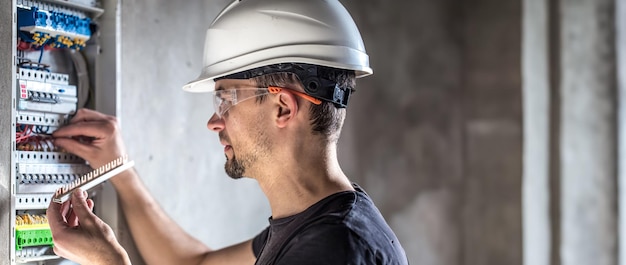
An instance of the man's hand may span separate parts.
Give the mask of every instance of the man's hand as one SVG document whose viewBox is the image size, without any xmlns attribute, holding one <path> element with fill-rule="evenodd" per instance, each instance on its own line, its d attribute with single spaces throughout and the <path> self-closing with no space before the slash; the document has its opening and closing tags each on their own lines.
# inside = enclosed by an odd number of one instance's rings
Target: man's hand
<svg viewBox="0 0 626 265">
<path fill-rule="evenodd" d="M 55 253 L 80 264 L 131 264 L 126 252 L 117 241 L 111 228 L 100 219 L 96 215 L 92 213 L 93 205 L 93 201 L 87 198 L 87 193 L 77 189 L 72 195 L 70 200 L 62 204 L 51 202 L 47 210 L 47 217 L 52 233 Z"/>
<path fill-rule="evenodd" d="M 88 161 L 92 168 L 97 168 L 116 159 L 121 156 L 126 154 L 125 148 L 120 133 L 119 126 L 115 117 L 106 115 L 89 109 L 80 109 L 72 119 L 69 124 L 56 130 L 52 135 L 56 138 L 54 144 Z"/>
</svg>

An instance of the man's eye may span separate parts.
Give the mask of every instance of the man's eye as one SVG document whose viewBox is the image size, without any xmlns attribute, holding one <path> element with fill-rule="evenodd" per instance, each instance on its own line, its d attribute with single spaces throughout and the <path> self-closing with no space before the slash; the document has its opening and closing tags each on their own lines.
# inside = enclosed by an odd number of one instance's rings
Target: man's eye
<svg viewBox="0 0 626 265">
<path fill-rule="evenodd" d="M 228 101 L 230 97 L 226 94 L 225 94 L 219 93 L 221 94 L 217 94 L 216 97 L 219 101 Z"/>
</svg>

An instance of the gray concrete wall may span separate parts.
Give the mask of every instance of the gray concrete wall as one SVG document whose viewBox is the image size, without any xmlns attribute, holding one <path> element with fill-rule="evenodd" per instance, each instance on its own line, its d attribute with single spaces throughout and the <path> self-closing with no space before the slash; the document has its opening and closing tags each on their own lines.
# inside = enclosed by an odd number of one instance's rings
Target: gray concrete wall
<svg viewBox="0 0 626 265">
<path fill-rule="evenodd" d="M 270 215 L 268 203 L 255 182 L 250 180 L 232 180 L 225 175 L 223 168 L 225 160 L 216 134 L 206 129 L 206 123 L 212 114 L 211 97 L 207 94 L 192 94 L 181 91 L 182 85 L 196 77 L 201 69 L 204 35 L 207 25 L 229 1 L 176 1 L 161 0 L 157 1 L 123 1 L 122 12 L 122 77 L 121 114 L 123 133 L 130 156 L 136 161 L 136 168 L 147 186 L 164 208 L 182 227 L 213 248 L 220 248 L 252 237 L 268 224 L 267 219 Z"/>
<path fill-rule="evenodd" d="M 611 0 L 600 0 L 596 1 L 563 1 L 560 6 L 561 19 L 560 66 L 561 126 L 560 150 L 561 158 L 561 249 L 561 262 L 565 265 L 593 264 L 604 265 L 617 264 L 617 228 L 616 171 L 617 167 L 616 104 L 615 50 L 614 12 L 615 2 Z"/>
<path fill-rule="evenodd" d="M 626 1 L 616 1 L 615 25 L 616 37 L 616 59 L 617 89 L 618 127 L 617 131 L 618 153 L 617 163 L 618 167 L 617 171 L 618 176 L 618 228 L 619 232 L 618 237 L 618 265 L 626 265 L 626 192 L 619 192 L 626 190 L 626 27 L 619 25 L 626 25 Z"/>
<path fill-rule="evenodd" d="M 524 35 L 530 37 L 524 42 L 525 76 L 524 92 L 526 131 L 525 142 L 526 146 L 525 183 L 524 204 L 525 226 L 525 264 L 618 264 L 617 198 L 618 140 L 618 112 L 616 64 L 616 32 L 615 6 L 619 1 L 608 0 L 596 1 L 573 1 L 525 0 L 526 6 L 531 7 L 526 11 Z M 547 12 L 549 19 L 543 17 Z"/>
<path fill-rule="evenodd" d="M 351 12 L 362 32 L 375 74 L 358 82 L 358 90 L 349 108 L 345 131 L 340 142 L 340 154 L 349 175 L 367 189 L 404 244 L 411 261 L 416 264 L 521 264 L 521 144 L 522 138 L 521 115 L 521 3 L 517 1 L 382 1 L 343 1 Z"/>
<path fill-rule="evenodd" d="M 365 1 L 343 0 L 362 32 L 375 74 L 358 82 L 358 91 L 351 102 L 340 146 L 340 160 L 346 173 L 368 191 L 400 238 L 413 264 L 521 264 L 521 164 L 520 1 L 472 0 Z M 253 181 L 233 181 L 224 176 L 222 157 L 216 135 L 203 127 L 211 113 L 210 96 L 182 93 L 180 86 L 196 76 L 201 66 L 202 46 L 205 27 L 228 1 L 224 0 L 187 1 L 184 5 L 176 1 L 159 0 L 155 1 L 123 1 L 122 21 L 122 123 L 125 139 L 139 171 L 150 190 L 155 194 L 167 212 L 189 231 L 212 247 L 220 247 L 252 236 L 267 224 L 269 213 L 266 201 Z"/>
<path fill-rule="evenodd" d="M 463 210 L 464 250 L 463 255 L 465 264 L 521 264 L 522 257 L 521 240 L 521 176 L 522 160 L 521 93 L 521 1 L 478 0 L 476 1 L 464 1 L 465 20 L 462 24 L 464 29 L 464 79 L 462 101 L 464 140 L 464 196 L 461 202 Z"/>
<path fill-rule="evenodd" d="M 415 264 L 462 264 L 462 208 L 460 204 L 462 193 L 462 126 L 460 116 L 462 73 L 462 44 L 458 41 L 462 38 L 458 15 L 463 11 L 452 1 L 343 1 L 360 27 L 375 75 L 361 80 L 357 83 L 357 92 L 352 99 L 340 145 L 340 161 L 349 166 L 345 169 L 350 177 L 364 187 L 372 197 L 395 231 L 405 248 L 411 262 Z"/>
<path fill-rule="evenodd" d="M 525 265 L 551 265 L 552 252 L 553 248 L 552 244 L 551 213 L 550 186 L 551 154 L 550 148 L 551 138 L 551 108 L 555 105 L 551 104 L 550 51 L 550 42 L 548 38 L 550 30 L 548 1 L 544 0 L 525 0 L 523 10 L 523 40 L 522 44 L 523 56 L 523 67 L 522 71 L 523 79 L 524 139 L 523 200 L 523 260 Z"/>
</svg>

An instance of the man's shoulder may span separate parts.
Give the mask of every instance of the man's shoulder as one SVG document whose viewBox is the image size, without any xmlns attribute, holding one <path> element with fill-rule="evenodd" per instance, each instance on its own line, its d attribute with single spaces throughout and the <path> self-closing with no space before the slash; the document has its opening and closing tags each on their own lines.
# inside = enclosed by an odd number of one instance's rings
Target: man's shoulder
<svg viewBox="0 0 626 265">
<path fill-rule="evenodd" d="M 349 207 L 344 204 L 346 211 L 328 211 L 329 214 L 320 215 L 300 230 L 286 245 L 283 257 L 278 260 L 286 264 L 305 264 L 309 261 L 319 264 L 407 264 L 405 254 L 394 233 L 389 227 L 376 207 L 365 193 L 355 192 L 356 196 Z"/>
<path fill-rule="evenodd" d="M 405 252 L 392 231 L 370 198 L 360 187 L 356 186 L 356 191 L 348 191 L 334 194 L 322 200 L 298 215 L 283 219 L 271 221 L 270 227 L 255 239 L 258 243 L 254 245 L 259 258 L 258 264 L 393 264 L 403 265 L 408 264 Z"/>
</svg>

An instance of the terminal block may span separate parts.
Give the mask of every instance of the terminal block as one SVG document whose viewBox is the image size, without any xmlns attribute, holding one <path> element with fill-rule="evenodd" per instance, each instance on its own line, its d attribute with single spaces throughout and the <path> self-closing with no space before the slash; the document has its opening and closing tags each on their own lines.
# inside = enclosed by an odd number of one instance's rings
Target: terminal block
<svg viewBox="0 0 626 265">
<path fill-rule="evenodd" d="M 53 246 L 52 236 L 49 225 L 45 224 L 46 225 L 28 225 L 16 226 L 15 233 L 16 231 L 16 250 L 21 250 L 25 247 L 38 246 Z"/>
<path fill-rule="evenodd" d="M 22 36 L 26 41 L 31 42 L 39 46 L 50 44 L 54 47 L 59 48 L 72 48 L 81 49 L 85 47 L 86 41 L 90 39 L 92 34 L 90 27 L 91 19 L 87 17 L 83 17 L 78 14 L 64 12 L 44 10 L 34 6 L 29 7 L 18 7 L 18 27 L 21 31 L 28 32 L 29 36 Z"/>
<path fill-rule="evenodd" d="M 21 250 L 25 247 L 44 246 L 53 246 L 53 243 L 51 231 L 45 215 L 35 215 L 25 214 L 16 216 L 15 239 L 16 237 L 16 250 Z"/>
</svg>

